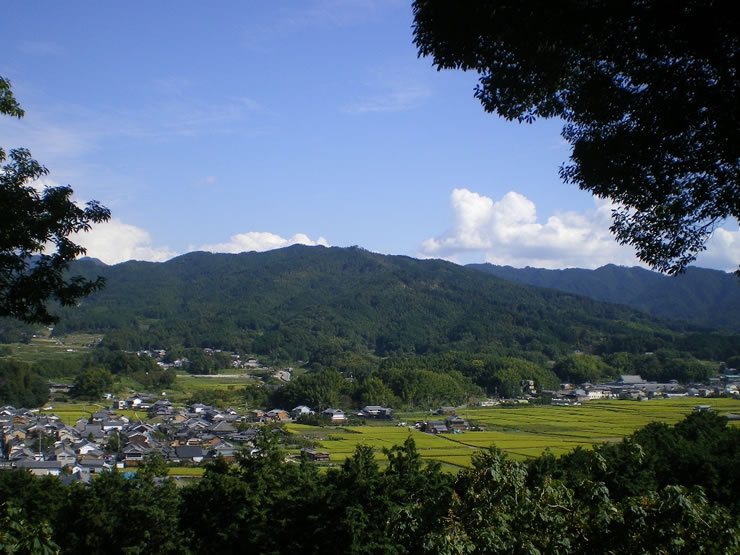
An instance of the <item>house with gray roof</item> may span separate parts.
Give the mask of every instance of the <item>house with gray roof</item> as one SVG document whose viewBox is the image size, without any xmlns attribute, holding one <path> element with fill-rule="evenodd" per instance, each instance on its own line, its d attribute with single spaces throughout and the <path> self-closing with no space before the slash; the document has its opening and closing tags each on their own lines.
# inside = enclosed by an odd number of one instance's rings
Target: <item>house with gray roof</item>
<svg viewBox="0 0 740 555">
<path fill-rule="evenodd" d="M 175 448 L 175 459 L 180 462 L 200 463 L 203 459 L 205 455 L 201 446 L 179 446 Z"/>
<path fill-rule="evenodd" d="M 35 460 L 20 460 L 15 463 L 16 468 L 29 470 L 33 474 L 39 476 L 49 475 L 60 476 L 63 465 L 60 461 L 49 461 L 43 460 L 39 461 Z"/>
<path fill-rule="evenodd" d="M 347 420 L 346 415 L 341 409 L 335 408 L 327 408 L 321 413 L 325 416 L 330 418 L 332 422 L 344 422 Z"/>
</svg>

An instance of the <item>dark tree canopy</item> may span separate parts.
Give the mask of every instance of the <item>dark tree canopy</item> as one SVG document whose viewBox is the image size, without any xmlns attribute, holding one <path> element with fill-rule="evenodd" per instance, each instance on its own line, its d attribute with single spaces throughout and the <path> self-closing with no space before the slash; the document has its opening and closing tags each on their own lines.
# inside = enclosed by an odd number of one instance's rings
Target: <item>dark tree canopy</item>
<svg viewBox="0 0 740 555">
<path fill-rule="evenodd" d="M 11 115 L 19 118 L 23 116 L 24 112 L 12 92 L 11 85 L 9 81 L 1 76 L 0 77 L 0 114 Z"/>
<path fill-rule="evenodd" d="M 531 122 L 538 118 L 560 117 L 564 122 L 563 135 L 573 148 L 569 163 L 560 168 L 561 178 L 616 204 L 611 230 L 620 243 L 633 245 L 639 258 L 658 270 L 669 273 L 681 272 L 696 257 L 717 225 L 729 218 L 740 219 L 738 95 L 737 54 L 740 43 L 737 5 L 729 1 L 694 0 L 678 2 L 663 0 L 636 0 L 626 3 L 603 0 L 580 1 L 522 0 L 470 0 L 462 3 L 439 0 L 414 0 L 414 40 L 421 56 L 431 56 L 437 69 L 475 70 L 481 77 L 474 93 L 487 111 L 518 122 Z"/>
<path fill-rule="evenodd" d="M 70 235 L 91 229 L 91 224 L 107 221 L 111 212 L 96 201 L 89 201 L 85 207 L 80 207 L 71 199 L 73 191 L 69 186 L 47 187 L 40 193 L 32 183 L 48 173 L 47 169 L 33 159 L 28 150 L 20 148 L 6 153 L 0 148 L 0 217 L 0 316 L 11 316 L 28 322 L 51 323 L 58 319 L 48 311 L 49 300 L 55 300 L 64 305 L 73 305 L 80 298 L 100 288 L 105 281 L 101 278 L 91 280 L 66 274 L 69 263 L 78 256 L 85 253 L 85 249 L 71 241 Z M 24 113 L 13 95 L 8 81 L 0 77 L 0 114 L 22 117 Z"/>
</svg>

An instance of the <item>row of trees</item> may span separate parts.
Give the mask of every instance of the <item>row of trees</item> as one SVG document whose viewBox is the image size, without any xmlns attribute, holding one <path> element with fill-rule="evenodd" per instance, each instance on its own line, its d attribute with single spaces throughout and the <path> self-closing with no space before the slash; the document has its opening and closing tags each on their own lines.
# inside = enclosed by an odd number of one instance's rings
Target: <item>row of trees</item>
<svg viewBox="0 0 740 555">
<path fill-rule="evenodd" d="M 86 399 L 99 399 L 105 392 L 109 392 L 117 380 L 123 377 L 133 379 L 144 387 L 158 389 L 170 387 L 176 379 L 173 371 L 163 369 L 151 357 L 99 348 L 84 355 L 60 360 L 43 359 L 30 363 L 19 361 L 12 358 L 0 358 L 0 404 L 9 404 L 20 407 L 37 407 L 46 402 L 49 396 L 48 381 L 60 378 L 73 378 L 74 386 L 71 396 Z"/>
<path fill-rule="evenodd" d="M 37 407 L 45 403 L 49 396 L 49 388 L 46 381 L 37 373 L 33 371 L 30 364 L 10 359 L 0 359 L 0 405 L 8 404 L 20 407 Z"/>
<path fill-rule="evenodd" d="M 602 357 L 584 354 L 572 354 L 558 359 L 552 369 L 561 380 L 576 383 L 597 383 L 615 379 L 621 374 L 637 374 L 650 381 L 667 382 L 675 379 L 682 383 L 704 383 L 718 372 L 718 364 L 698 360 L 689 354 L 670 350 L 660 350 L 654 353 L 635 354 L 624 352 L 611 353 Z"/>
<path fill-rule="evenodd" d="M 437 355 L 403 357 L 383 359 L 342 350 L 340 341 L 327 343 L 313 354 L 307 372 L 300 374 L 286 385 L 268 380 L 268 385 L 237 390 L 203 392 L 193 401 L 232 404 L 247 401 L 250 406 L 269 407 L 306 404 L 316 409 L 338 406 L 345 407 L 378 404 L 395 407 L 426 408 L 447 404 L 457 405 L 467 402 L 472 398 L 490 396 L 515 397 L 521 395 L 521 380 L 534 380 L 538 390 L 556 390 L 563 381 L 578 383 L 616 380 L 620 374 L 639 374 L 645 379 L 665 382 L 674 379 L 684 383 L 704 382 L 717 372 L 717 365 L 700 361 L 690 355 L 678 351 L 662 350 L 648 354 L 614 353 L 607 355 L 569 354 L 553 362 L 538 354 L 529 353 L 527 358 L 480 353 L 450 352 Z M 74 377 L 74 396 L 90 399 L 98 398 L 122 377 L 133 379 L 144 388 L 170 388 L 176 379 L 173 370 L 164 370 L 150 357 L 99 347 L 86 354 L 61 360 L 40 360 L 30 364 L 6 359 L 2 361 L 8 369 L 0 382 L 0 402 L 23 406 L 37 406 L 46 400 L 44 378 Z M 212 373 L 230 366 L 232 359 L 230 353 L 205 353 L 201 348 L 168 351 L 168 361 L 182 358 L 186 370 L 196 373 Z"/>
<path fill-rule="evenodd" d="M 292 407 L 301 404 L 305 404 L 315 409 L 322 410 L 329 407 L 361 407 L 365 405 L 379 405 L 395 407 L 429 408 L 445 404 L 459 405 L 466 402 L 472 397 L 480 397 L 484 395 L 484 391 L 458 372 L 448 373 L 417 368 L 404 370 L 398 369 L 389 369 L 370 372 L 348 381 L 335 369 L 326 369 L 304 374 L 275 390 L 268 397 L 271 406 Z"/>
<path fill-rule="evenodd" d="M 133 379 L 145 388 L 158 389 L 170 387 L 174 383 L 176 378 L 173 371 L 164 369 L 158 365 L 150 357 L 116 351 L 108 351 L 104 349 L 93 350 L 91 355 L 82 359 L 81 364 L 81 370 L 75 374 L 72 396 L 84 399 L 99 399 L 105 392 L 109 392 L 116 381 L 123 377 Z"/>
<path fill-rule="evenodd" d="M 737 478 L 725 473 L 740 454 L 740 429 L 728 428 L 723 418 L 697 412 L 675 427 L 650 426 L 622 443 L 557 459 L 548 455 L 527 463 L 512 461 L 494 447 L 474 457 L 472 466 L 454 475 L 442 470 L 438 463 L 424 463 L 412 439 L 385 452 L 386 463 L 381 467 L 371 448 L 361 446 L 340 466 L 321 473 L 314 463 L 287 464 L 279 442 L 282 435 L 267 428 L 256 440 L 257 455 L 240 457 L 238 465 L 230 467 L 222 459 L 208 465 L 205 476 L 191 485 L 177 489 L 159 459 L 150 460 L 130 479 L 117 472 L 102 474 L 87 485 L 62 486 L 56 478 L 37 479 L 22 471 L 0 473 L 0 498 L 8 500 L 0 508 L 0 537 L 6 550 L 34 542 L 65 553 L 97 552 L 218 553 L 250 552 L 271 553 L 309 552 L 375 553 L 635 553 L 731 553 L 740 549 Z M 666 450 L 664 440 L 677 441 L 676 451 Z M 679 449 L 686 452 L 677 465 L 673 458 Z M 705 436 L 709 439 L 692 443 L 692 438 Z"/>
</svg>

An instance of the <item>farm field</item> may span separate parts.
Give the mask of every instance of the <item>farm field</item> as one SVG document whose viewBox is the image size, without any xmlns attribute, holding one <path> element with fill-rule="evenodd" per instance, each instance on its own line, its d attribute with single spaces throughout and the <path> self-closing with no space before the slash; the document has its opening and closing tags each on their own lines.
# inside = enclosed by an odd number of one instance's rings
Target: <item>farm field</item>
<svg viewBox="0 0 740 555">
<path fill-rule="evenodd" d="M 100 339 L 100 335 L 83 334 L 71 334 L 62 338 L 56 338 L 37 336 L 33 337 L 28 343 L 14 343 L 9 345 L 12 350 L 12 356 L 17 359 L 27 362 L 33 362 L 44 359 L 51 360 L 59 360 L 79 357 L 81 353 L 87 352 L 91 345 L 95 345 Z"/>
<path fill-rule="evenodd" d="M 643 402 L 629 401 L 593 401 L 576 407 L 536 406 L 469 408 L 458 410 L 457 414 L 486 431 L 434 435 L 421 432 L 411 427 L 400 427 L 391 422 L 384 426 L 354 426 L 320 428 L 290 424 L 288 430 L 316 442 L 318 449 L 329 453 L 331 463 L 339 463 L 352 454 L 357 445 L 372 446 L 380 463 L 386 458 L 382 451 L 401 444 L 410 436 L 415 440 L 418 451 L 424 459 L 440 461 L 445 469 L 453 471 L 470 465 L 471 456 L 477 451 L 494 445 L 508 453 L 512 458 L 520 460 L 539 456 L 546 448 L 556 455 L 567 453 L 577 447 L 589 448 L 607 442 L 618 441 L 651 422 L 674 424 L 702 403 L 721 413 L 740 413 L 740 401 L 729 399 L 676 398 Z M 443 417 L 429 415 L 429 420 Z M 736 420 L 729 425 L 739 425 Z"/>
<path fill-rule="evenodd" d="M 174 402 L 182 402 L 202 392 L 206 393 L 218 390 L 222 390 L 227 392 L 236 394 L 247 385 L 253 385 L 255 382 L 254 378 L 244 373 L 236 374 L 193 375 L 182 372 L 176 373 L 176 380 L 168 390 L 169 399 Z"/>
<path fill-rule="evenodd" d="M 69 403 L 51 403 L 47 405 L 48 410 L 41 409 L 40 414 L 52 414 L 57 416 L 65 423 L 69 425 L 73 425 L 81 418 L 88 418 L 93 414 L 109 407 L 105 405 L 101 404 Z M 131 421 L 144 420 L 148 420 L 147 413 L 142 411 L 128 410 L 115 410 L 116 414 L 126 416 Z"/>
<path fill-rule="evenodd" d="M 40 410 L 40 414 L 52 414 L 57 416 L 66 424 L 73 425 L 81 418 L 87 418 L 106 407 L 101 404 L 67 403 L 49 403 L 45 409 Z"/>
</svg>

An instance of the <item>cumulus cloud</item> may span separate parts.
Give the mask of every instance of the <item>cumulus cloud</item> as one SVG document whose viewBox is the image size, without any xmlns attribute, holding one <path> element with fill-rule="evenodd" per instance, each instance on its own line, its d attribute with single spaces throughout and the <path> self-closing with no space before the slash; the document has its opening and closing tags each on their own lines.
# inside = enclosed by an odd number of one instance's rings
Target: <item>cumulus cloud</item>
<svg viewBox="0 0 740 555">
<path fill-rule="evenodd" d="M 150 235 L 146 230 L 114 218 L 107 223 L 94 225 L 90 232 L 76 234 L 72 240 L 87 249 L 87 256 L 99 259 L 107 264 L 114 264 L 131 260 L 161 262 L 171 259 L 179 254 L 168 247 L 155 245 Z M 289 246 L 295 244 L 330 246 L 324 237 L 313 240 L 304 233 L 297 233 L 288 239 L 269 232 L 248 232 L 232 236 L 228 242 L 200 246 L 189 246 L 188 250 L 199 250 L 222 253 L 237 253 L 249 251 L 264 251 Z"/>
<path fill-rule="evenodd" d="M 740 230 L 731 231 L 724 228 L 717 228 L 707 243 L 707 250 L 700 254 L 697 258 L 696 264 L 699 266 L 724 270 L 725 271 L 732 271 L 737 270 L 740 260 Z"/>
<path fill-rule="evenodd" d="M 257 251 L 259 252 L 289 246 L 295 244 L 301 244 L 311 246 L 321 245 L 322 246 L 330 246 L 324 237 L 320 237 L 315 241 L 309 238 L 306 234 L 298 233 L 287 239 L 275 234 L 268 232 L 248 232 L 231 236 L 229 242 L 199 246 L 199 250 L 214 252 L 236 253 L 252 251 Z"/>
<path fill-rule="evenodd" d="M 583 213 L 564 212 L 553 215 L 543 222 L 538 221 L 535 203 L 517 192 L 508 192 L 499 201 L 461 187 L 452 191 L 450 202 L 451 212 L 451 227 L 444 233 L 424 240 L 420 247 L 419 256 L 443 258 L 458 262 L 472 257 L 496 264 L 519 267 L 530 266 L 549 268 L 581 267 L 594 268 L 610 263 L 631 266 L 641 264 L 630 247 L 619 245 L 609 231 L 612 205 L 604 200 L 594 199 L 594 208 Z M 707 250 L 699 259 L 699 265 L 727 270 L 736 268 L 740 253 L 740 233 L 718 229 Z"/>
<path fill-rule="evenodd" d="M 113 218 L 107 223 L 94 225 L 90 232 L 76 234 L 73 240 L 87 249 L 87 256 L 99 259 L 107 264 L 114 264 L 130 260 L 137 260 L 161 262 L 178 255 L 166 246 L 154 246 L 149 233 L 145 230 Z"/>
<path fill-rule="evenodd" d="M 86 256 L 96 258 L 107 264 L 115 264 L 131 260 L 136 260 L 160 262 L 165 261 L 179 254 L 164 246 L 153 246 L 150 234 L 145 230 L 130 224 L 127 224 L 116 218 L 112 218 L 109 222 L 93 224 L 90 231 L 77 233 L 70 237 L 72 241 L 87 249 Z M 41 195 L 46 187 L 60 187 L 59 183 L 47 175 L 30 183 Z M 72 200 L 81 209 L 85 209 L 85 203 L 79 199 Z M 53 244 L 47 243 L 46 250 L 53 250 Z"/>
</svg>

